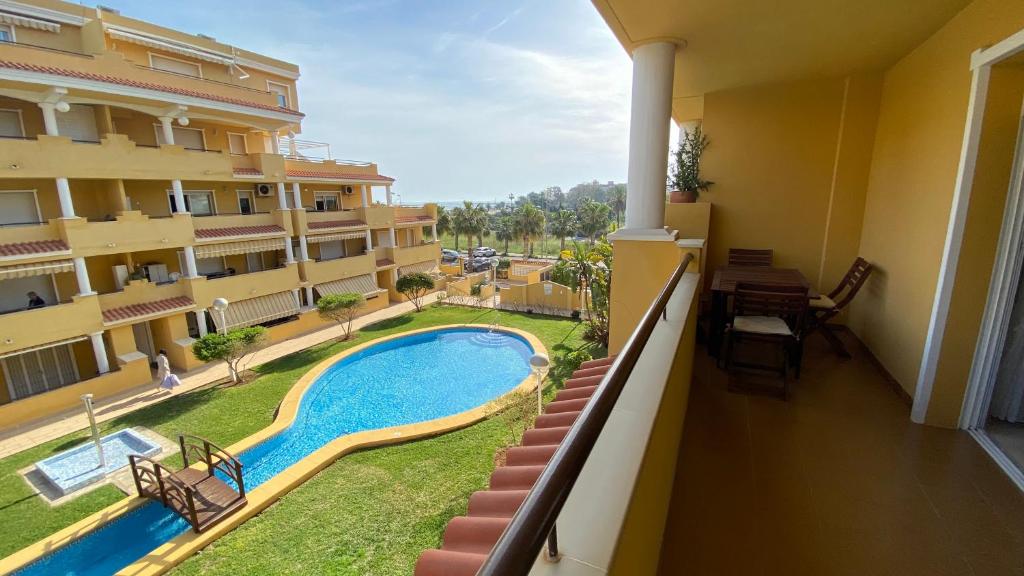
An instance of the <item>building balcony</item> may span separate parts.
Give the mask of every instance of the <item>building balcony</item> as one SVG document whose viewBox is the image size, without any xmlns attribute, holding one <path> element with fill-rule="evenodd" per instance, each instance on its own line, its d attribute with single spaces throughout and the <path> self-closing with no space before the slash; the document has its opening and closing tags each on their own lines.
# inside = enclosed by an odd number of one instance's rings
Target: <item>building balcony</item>
<svg viewBox="0 0 1024 576">
<path fill-rule="evenodd" d="M 164 218 L 151 218 L 137 211 L 121 212 L 115 220 L 96 222 L 87 220 L 83 218 L 54 220 L 63 237 L 72 250 L 73 256 L 83 257 L 174 248 L 178 248 L 192 244 L 194 236 L 192 218 L 186 214 L 179 214 Z"/>
<path fill-rule="evenodd" d="M 309 261 L 301 263 L 304 273 L 307 282 L 314 285 L 376 272 L 374 250 L 366 254 L 328 260 L 316 261 Z"/>
<path fill-rule="evenodd" d="M 99 295 L 99 306 L 106 326 L 124 323 L 131 323 L 154 318 L 173 313 L 177 314 L 191 307 L 192 301 L 188 283 L 182 280 L 175 282 L 158 284 L 143 280 L 132 280 L 120 291 Z"/>
<path fill-rule="evenodd" d="M 366 222 L 360 218 L 360 210 L 328 210 L 324 211 L 296 210 L 293 214 L 293 220 L 297 234 L 320 234 L 342 232 L 355 232 L 367 229 Z"/>
<path fill-rule="evenodd" d="M 210 241 L 236 239 L 257 236 L 282 235 L 292 235 L 293 229 L 291 211 L 274 210 L 270 212 L 247 214 L 221 214 L 209 216 L 192 216 L 195 238 L 199 241 Z"/>
<path fill-rule="evenodd" d="M 70 302 L 0 315 L 0 354 L 5 354 L 51 343 L 77 338 L 103 330 L 99 300 L 95 294 L 87 296 L 75 296 Z"/>
<path fill-rule="evenodd" d="M 393 208 L 385 205 L 373 205 L 371 206 L 363 207 L 356 209 L 358 219 L 366 223 L 372 229 L 385 229 L 393 227 L 395 224 Z"/>
<path fill-rule="evenodd" d="M 207 181 L 234 179 L 231 161 L 228 155 L 215 151 L 190 150 L 176 145 L 146 146 L 138 145 L 123 134 L 106 134 L 97 142 L 76 142 L 67 137 L 40 135 L 35 138 L 0 138 L 0 157 L 4 158 L 1 175 L 6 178 L 52 178 L 57 176 L 86 179 L 173 179 Z"/>
<path fill-rule="evenodd" d="M 208 308 L 216 298 L 222 297 L 234 302 L 295 289 L 301 286 L 298 265 L 293 264 L 282 267 L 253 273 L 223 276 L 216 278 L 201 278 L 187 279 L 193 300 L 198 308 Z"/>
<path fill-rule="evenodd" d="M 401 247 L 394 249 L 394 260 L 397 265 L 401 267 L 428 261 L 435 261 L 440 259 L 440 243 L 431 243 L 415 246 Z"/>
<path fill-rule="evenodd" d="M 42 223 L 27 223 L 19 225 L 10 225 L 0 226 L 0 261 L 4 264 L 10 263 L 19 264 L 42 260 L 49 260 L 59 256 L 65 257 L 70 256 L 70 250 L 62 235 L 61 230 L 58 225 L 58 219 Z"/>
<path fill-rule="evenodd" d="M 436 204 L 428 204 L 421 206 L 397 206 L 393 208 L 394 212 L 395 227 L 427 226 L 436 223 L 437 215 L 437 208 Z"/>
</svg>

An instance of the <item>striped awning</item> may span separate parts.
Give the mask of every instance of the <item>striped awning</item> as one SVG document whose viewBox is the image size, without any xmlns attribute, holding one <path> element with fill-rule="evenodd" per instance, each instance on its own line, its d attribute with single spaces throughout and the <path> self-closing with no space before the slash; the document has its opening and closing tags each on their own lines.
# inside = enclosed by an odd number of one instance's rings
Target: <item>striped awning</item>
<svg viewBox="0 0 1024 576">
<path fill-rule="evenodd" d="M 47 21 L 7 12 L 0 12 L 0 24 L 6 24 L 55 33 L 59 33 L 61 27 L 58 23 Z"/>
<path fill-rule="evenodd" d="M 440 270 L 437 261 L 426 261 L 405 266 L 398 267 L 398 275 L 401 276 L 420 272 L 432 275 L 440 274 Z"/>
<path fill-rule="evenodd" d="M 74 271 L 74 265 L 71 259 L 53 261 L 0 267 L 0 280 L 6 280 L 44 275 L 49 274 L 54 274 Z"/>
<path fill-rule="evenodd" d="M 38 345 L 9 352 L 0 354 L 0 359 L 6 358 L 23 354 L 30 352 L 37 351 L 64 345 L 72 344 L 87 339 L 87 336 L 77 336 L 79 337 L 74 337 Z"/>
<path fill-rule="evenodd" d="M 251 326 L 277 319 L 299 314 L 299 304 L 293 292 L 288 291 L 230 303 L 225 311 L 223 320 L 228 330 L 236 328 Z M 218 330 L 224 330 L 220 313 L 211 309 L 210 313 Z"/>
<path fill-rule="evenodd" d="M 327 234 L 307 237 L 307 242 L 312 243 L 329 242 L 342 240 L 365 238 L 367 233 L 364 230 L 359 232 L 352 232 L 332 234 Z"/>
<path fill-rule="evenodd" d="M 161 50 L 222 65 L 230 65 L 234 63 L 233 58 L 228 54 L 208 51 L 169 39 L 155 37 L 134 30 L 117 28 L 107 25 L 106 32 L 114 39 Z"/>
<path fill-rule="evenodd" d="M 200 259 L 205 258 L 269 251 L 283 250 L 286 239 L 282 238 L 269 238 L 263 239 L 205 245 L 196 245 L 194 249 L 196 257 Z"/>
<path fill-rule="evenodd" d="M 377 293 L 380 289 L 377 285 L 373 275 L 366 274 L 350 278 L 343 279 L 315 285 L 314 287 L 321 296 L 331 294 L 359 293 L 365 296 L 369 296 Z"/>
</svg>

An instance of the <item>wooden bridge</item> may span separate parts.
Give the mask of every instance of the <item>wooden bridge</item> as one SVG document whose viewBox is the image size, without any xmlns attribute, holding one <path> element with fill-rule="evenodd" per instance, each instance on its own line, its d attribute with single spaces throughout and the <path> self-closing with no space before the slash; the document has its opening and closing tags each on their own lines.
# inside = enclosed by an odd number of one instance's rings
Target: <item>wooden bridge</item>
<svg viewBox="0 0 1024 576">
<path fill-rule="evenodd" d="M 189 522 L 196 533 L 200 533 L 246 505 L 245 491 L 241 462 L 227 452 L 205 439 L 183 434 L 179 438 L 184 468 L 178 471 L 173 471 L 156 461 L 140 455 L 129 455 L 134 482 L 139 496 L 159 501 L 165 506 L 172 509 Z M 205 462 L 205 470 L 188 467 L 191 462 Z M 235 486 L 215 475 L 218 471 L 232 481 Z"/>
</svg>

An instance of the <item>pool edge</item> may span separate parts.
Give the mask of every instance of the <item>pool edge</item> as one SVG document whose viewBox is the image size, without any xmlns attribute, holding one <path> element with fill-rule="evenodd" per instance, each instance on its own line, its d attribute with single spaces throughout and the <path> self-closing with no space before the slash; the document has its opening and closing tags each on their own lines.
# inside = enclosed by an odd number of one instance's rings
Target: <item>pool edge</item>
<svg viewBox="0 0 1024 576">
<path fill-rule="evenodd" d="M 493 400 L 480 406 L 454 415 L 416 423 L 355 433 L 335 439 L 284 470 L 247 494 L 248 504 L 234 515 L 200 534 L 189 531 L 161 545 L 116 573 L 122 576 L 146 576 L 163 574 L 197 552 L 259 513 L 341 457 L 356 450 L 435 436 L 475 424 L 494 412 Z M 294 422 L 303 396 L 320 375 L 343 358 L 385 342 L 417 334 L 463 328 L 492 329 L 488 324 L 448 324 L 393 334 L 374 339 L 345 350 L 325 359 L 303 374 L 285 395 L 271 424 L 225 449 L 233 454 L 237 454 L 284 430 Z M 87 534 L 150 501 L 133 496 L 127 496 L 121 500 L 59 531 L 0 560 L 0 574 L 9 574 Z M 523 330 L 501 326 L 493 329 L 519 336 L 527 342 L 534 352 L 547 354 L 547 349 L 537 336 Z M 529 391 L 535 388 L 535 379 L 530 374 L 515 387 L 495 400 L 517 391 Z"/>
</svg>

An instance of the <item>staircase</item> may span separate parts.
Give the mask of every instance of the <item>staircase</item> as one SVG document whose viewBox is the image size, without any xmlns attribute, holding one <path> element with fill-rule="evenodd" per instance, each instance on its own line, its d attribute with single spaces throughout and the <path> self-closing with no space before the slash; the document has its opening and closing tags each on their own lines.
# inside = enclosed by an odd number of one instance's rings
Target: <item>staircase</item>
<svg viewBox="0 0 1024 576">
<path fill-rule="evenodd" d="M 475 492 L 470 498 L 467 515 L 453 518 L 445 530 L 442 547 L 425 551 L 419 558 L 414 572 L 415 576 L 474 576 L 516 512 L 546 465 L 610 367 L 614 358 L 604 358 L 583 363 L 536 420 L 534 427 L 524 433 L 521 444 L 508 450 L 505 464 L 493 470 L 488 490 Z"/>
</svg>

